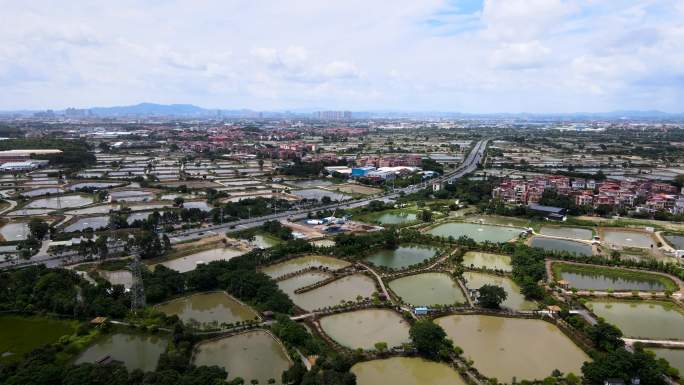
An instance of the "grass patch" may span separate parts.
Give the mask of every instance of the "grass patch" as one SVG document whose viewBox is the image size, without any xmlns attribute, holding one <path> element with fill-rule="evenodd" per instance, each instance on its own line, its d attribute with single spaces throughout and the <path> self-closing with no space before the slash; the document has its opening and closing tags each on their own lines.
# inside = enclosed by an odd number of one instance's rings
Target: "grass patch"
<svg viewBox="0 0 684 385">
<path fill-rule="evenodd" d="M 356 221 L 370 223 L 381 224 L 379 218 L 384 215 L 395 215 L 414 214 L 417 216 L 415 220 L 409 220 L 405 222 L 400 223 L 396 223 L 395 225 L 404 226 L 423 222 L 419 218 L 420 210 L 414 207 L 409 208 L 405 208 L 393 209 L 371 212 L 352 212 L 352 219 Z M 437 213 L 433 212 L 433 216 L 436 217 L 440 215 Z"/>
<path fill-rule="evenodd" d="M 98 265 L 98 269 L 108 271 L 114 271 L 123 270 L 127 269 L 132 259 L 127 258 L 125 259 L 111 260 L 107 260 L 102 262 Z"/>
<path fill-rule="evenodd" d="M 678 286 L 674 281 L 664 276 L 647 272 L 636 271 L 621 269 L 617 269 L 595 265 L 578 265 L 559 262 L 555 262 L 551 265 L 555 280 L 561 279 L 562 273 L 569 273 L 593 275 L 602 275 L 612 279 L 635 280 L 656 282 L 665 287 L 665 290 L 678 291 Z"/>
<path fill-rule="evenodd" d="M 2 315 L 0 318 L 0 363 L 5 363 L 17 361 L 25 354 L 43 345 L 50 344 L 58 341 L 61 336 L 73 334 L 78 326 L 78 322 L 73 320 L 60 320 L 52 318 L 35 316 L 30 317 L 15 315 Z"/>
</svg>

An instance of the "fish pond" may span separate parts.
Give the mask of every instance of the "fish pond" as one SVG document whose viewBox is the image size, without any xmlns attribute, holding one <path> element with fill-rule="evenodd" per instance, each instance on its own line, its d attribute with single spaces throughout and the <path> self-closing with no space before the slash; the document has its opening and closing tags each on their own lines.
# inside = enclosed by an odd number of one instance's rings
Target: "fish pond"
<svg viewBox="0 0 684 385">
<path fill-rule="evenodd" d="M 540 234 L 555 237 L 569 238 L 573 239 L 582 240 L 593 240 L 593 234 L 592 230 L 581 228 L 567 227 L 547 226 L 543 226 L 540 230 Z"/>
<path fill-rule="evenodd" d="M 28 203 L 24 208 L 45 208 L 54 209 L 73 208 L 80 207 L 92 204 L 93 202 L 92 198 L 90 197 L 78 195 L 67 195 L 69 196 L 64 196 L 44 198 L 34 200 Z"/>
<path fill-rule="evenodd" d="M 434 257 L 438 254 L 439 248 L 423 245 L 402 245 L 394 249 L 382 249 L 372 252 L 365 260 L 370 262 L 377 266 L 395 269 L 400 269 L 417 264 Z"/>
<path fill-rule="evenodd" d="M 127 270 L 115 270 L 111 271 L 105 270 L 98 270 L 99 274 L 113 285 L 123 285 L 126 289 L 130 289 L 133 284 L 133 277 L 131 272 Z"/>
<path fill-rule="evenodd" d="M 572 288 L 583 290 L 650 291 L 658 291 L 671 290 L 676 291 L 676 285 L 673 281 L 666 277 L 648 273 L 621 269 L 610 268 L 599 266 L 584 265 L 561 263 L 556 262 L 552 266 L 554 276 L 558 279 L 566 280 Z"/>
<path fill-rule="evenodd" d="M 394 357 L 386 359 L 368 361 L 355 364 L 350 371 L 355 374 L 357 378 L 357 384 L 362 385 L 465 385 L 466 383 L 455 370 L 446 364 L 429 361 L 420 358 L 398 357 Z"/>
<path fill-rule="evenodd" d="M 402 298 L 403 301 L 414 306 L 449 305 L 466 302 L 466 298 L 456 281 L 451 278 L 448 274 L 442 273 L 423 273 L 403 277 L 390 281 L 389 286 L 396 295 Z"/>
<path fill-rule="evenodd" d="M 108 356 L 117 361 L 121 361 L 129 371 L 137 369 L 144 371 L 155 371 L 161 354 L 165 351 L 169 341 L 165 336 L 125 333 L 115 333 L 103 337 L 99 339 L 92 344 L 76 358 L 75 364 L 87 363 L 95 363 Z"/>
<path fill-rule="evenodd" d="M 511 258 L 510 256 L 493 254 L 474 251 L 468 251 L 463 258 L 463 266 L 476 268 L 480 269 L 497 270 L 508 272 L 512 271 Z"/>
<path fill-rule="evenodd" d="M 657 244 L 651 233 L 631 230 L 627 229 L 619 229 L 612 228 L 608 229 L 602 229 L 602 235 L 603 241 L 609 244 L 621 247 L 652 248 Z"/>
<path fill-rule="evenodd" d="M 521 228 L 470 223 L 451 222 L 438 225 L 427 232 L 430 234 L 443 237 L 452 237 L 457 239 L 463 236 L 469 237 L 477 242 L 483 242 L 487 241 L 497 243 L 507 242 L 518 237 L 524 230 Z"/>
<path fill-rule="evenodd" d="M 79 218 L 74 222 L 66 226 L 63 231 L 68 232 L 82 231 L 88 228 L 95 230 L 97 230 L 101 228 L 105 228 L 109 226 L 109 216 L 97 216 L 93 217 Z"/>
<path fill-rule="evenodd" d="M 593 313 L 618 327 L 626 337 L 650 339 L 675 339 L 684 340 L 684 313 L 675 305 L 667 302 L 647 301 L 596 300 L 587 302 L 586 305 Z"/>
<path fill-rule="evenodd" d="M 680 250 L 684 249 L 684 236 L 680 235 L 666 235 L 664 236 L 667 241 L 672 244 L 675 249 Z"/>
<path fill-rule="evenodd" d="M 381 224 L 389 224 L 387 225 L 396 224 L 400 224 L 417 221 L 417 214 L 410 212 L 390 212 L 388 213 L 384 213 L 378 216 L 375 221 Z"/>
<path fill-rule="evenodd" d="M 684 374 L 684 349 L 675 349 L 661 348 L 649 347 L 648 350 L 653 351 L 658 358 L 663 358 L 667 360 L 671 366 L 679 370 L 680 374 Z"/>
<path fill-rule="evenodd" d="M 162 265 L 182 273 L 194 270 L 200 264 L 206 264 L 213 261 L 226 260 L 230 260 L 230 259 L 243 254 L 243 252 L 239 250 L 230 248 L 217 248 L 194 253 L 186 256 L 173 259 L 153 265 L 153 266 Z"/>
<path fill-rule="evenodd" d="M 519 286 L 510 278 L 501 276 L 476 272 L 463 272 L 466 288 L 476 290 L 485 285 L 494 285 L 502 287 L 507 292 L 507 298 L 501 305 L 501 307 L 519 311 L 524 310 L 534 310 L 538 308 L 537 303 L 525 299 L 524 295 L 521 294 Z"/>
<path fill-rule="evenodd" d="M 332 277 L 331 273 L 319 271 L 309 271 L 277 282 L 279 288 L 291 298 L 296 298 L 295 290 L 315 283 L 320 282 Z"/>
<path fill-rule="evenodd" d="M 274 278 L 307 268 L 312 267 L 325 267 L 331 270 L 335 270 L 350 266 L 349 262 L 338 259 L 332 257 L 315 255 L 294 258 L 289 260 L 265 267 L 261 270 L 266 274 Z"/>
<path fill-rule="evenodd" d="M 68 321 L 36 316 L 29 317 L 14 315 L 0 315 L 0 363 L 5 363 L 18 360 L 25 354 L 30 352 L 34 349 L 46 344 L 55 343 L 62 335 L 70 335 L 74 333 L 78 325 L 77 321 Z"/>
<path fill-rule="evenodd" d="M 179 298 L 157 305 L 156 308 L 160 311 L 168 315 L 176 315 L 185 322 L 193 320 L 198 322 L 203 325 L 224 323 L 231 324 L 238 322 L 249 320 L 253 320 L 258 317 L 257 313 L 249 307 L 243 304 L 224 292 L 212 292 L 208 293 L 201 293 Z"/>
<path fill-rule="evenodd" d="M 351 312 L 333 314 L 320 319 L 320 324 L 324 332 L 341 345 L 353 349 L 361 348 L 367 350 L 373 350 L 376 342 L 386 342 L 388 347 L 401 346 L 401 344 L 409 342 L 409 324 L 395 311 L 384 309 L 365 309 Z"/>
<path fill-rule="evenodd" d="M 550 376 L 553 370 L 557 369 L 564 373 L 581 374 L 581 365 L 590 358 L 554 325 L 545 321 L 533 319 L 523 319 L 477 315 L 454 315 L 436 319 L 435 322 L 445 330 L 448 336 L 464 350 L 464 356 L 473 360 L 475 368 L 487 377 L 496 377 L 500 382 L 511 383 L 513 378 L 521 379 L 542 379 Z"/>
<path fill-rule="evenodd" d="M 554 252 L 564 252 L 573 253 L 579 255 L 588 256 L 593 254 L 593 250 L 591 245 L 584 243 L 575 241 L 535 236 L 531 241 L 530 246 L 536 248 L 540 248 L 547 251 Z"/>
<path fill-rule="evenodd" d="M 282 372 L 286 370 L 291 366 L 291 362 L 283 346 L 268 332 L 261 330 L 256 330 L 232 336 L 202 342 L 197 347 L 193 359 L 194 365 L 218 366 L 223 368 L 229 373 L 228 380 L 240 377 L 244 379 L 246 384 L 254 380 L 258 380 L 260 384 L 267 384 L 270 379 L 274 379 L 276 384 L 281 384 Z"/>
<path fill-rule="evenodd" d="M 356 301 L 357 297 L 368 298 L 376 291 L 375 282 L 372 278 L 362 274 L 354 274 L 336 280 L 328 284 L 309 291 L 298 294 L 293 294 L 290 296 L 294 303 L 301 308 L 309 311 L 323 308 L 338 305 L 342 302 Z"/>
<path fill-rule="evenodd" d="M 25 240 L 30 233 L 28 222 L 10 222 L 0 227 L 0 234 L 6 241 L 10 241 Z"/>
</svg>

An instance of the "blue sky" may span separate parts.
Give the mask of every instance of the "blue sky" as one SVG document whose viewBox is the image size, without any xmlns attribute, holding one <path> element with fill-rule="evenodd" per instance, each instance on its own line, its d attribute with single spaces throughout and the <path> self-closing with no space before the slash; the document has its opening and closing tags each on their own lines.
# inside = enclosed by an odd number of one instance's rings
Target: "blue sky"
<svg viewBox="0 0 684 385">
<path fill-rule="evenodd" d="M 329 1 L 311 0 L 283 1 L 243 0 L 70 0 L 59 2 L 44 0 L 0 1 L 0 110 L 124 105 L 142 102 L 191 103 L 211 108 L 246 108 L 269 110 L 312 108 L 364 110 L 431 110 L 473 112 L 559 112 L 629 110 L 684 111 L 684 1 L 680 0 L 359 0 Z"/>
</svg>

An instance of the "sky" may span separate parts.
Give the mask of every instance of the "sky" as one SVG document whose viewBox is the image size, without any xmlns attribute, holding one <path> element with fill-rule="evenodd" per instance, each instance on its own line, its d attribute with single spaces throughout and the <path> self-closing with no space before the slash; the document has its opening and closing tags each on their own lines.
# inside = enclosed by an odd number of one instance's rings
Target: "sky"
<svg viewBox="0 0 684 385">
<path fill-rule="evenodd" d="M 208 108 L 271 110 L 332 109 L 363 111 L 443 111 L 473 113 L 512 112 L 550 113 L 628 110 L 656 110 L 684 113 L 684 0 L 218 0 L 0 0 L 0 110 L 7 110 L 128 105 L 142 102 L 194 104 Z"/>
</svg>

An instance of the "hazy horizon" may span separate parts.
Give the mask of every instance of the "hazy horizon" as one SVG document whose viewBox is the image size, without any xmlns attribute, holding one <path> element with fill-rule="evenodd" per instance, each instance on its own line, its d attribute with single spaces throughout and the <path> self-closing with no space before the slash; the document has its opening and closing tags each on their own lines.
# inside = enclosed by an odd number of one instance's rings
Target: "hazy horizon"
<svg viewBox="0 0 684 385">
<path fill-rule="evenodd" d="M 684 112 L 684 2 L 677 0 L 619 0 L 608 2 L 581 0 L 500 0 L 350 1 L 332 3 L 307 0 L 286 2 L 208 0 L 199 2 L 164 0 L 104 2 L 79 0 L 57 3 L 42 0 L 21 2 L 2 1 L 4 21 L 0 27 L 0 111 L 128 106 L 144 102 L 164 104 L 190 104 L 209 109 L 250 109 L 258 111 L 325 110 L 530 114 L 602 113 L 617 111 L 643 111 Z"/>
</svg>

